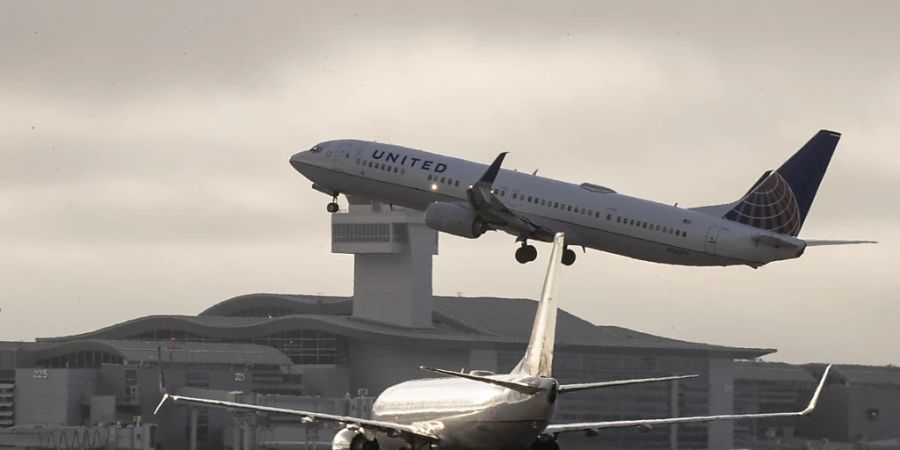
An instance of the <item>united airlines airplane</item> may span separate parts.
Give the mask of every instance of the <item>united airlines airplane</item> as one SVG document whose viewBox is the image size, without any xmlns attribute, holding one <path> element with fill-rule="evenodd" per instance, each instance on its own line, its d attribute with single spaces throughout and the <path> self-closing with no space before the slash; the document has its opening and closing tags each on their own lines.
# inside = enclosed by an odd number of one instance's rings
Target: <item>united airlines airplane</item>
<svg viewBox="0 0 900 450">
<path fill-rule="evenodd" d="M 533 325 L 529 343 L 522 359 L 509 374 L 499 374 L 483 371 L 459 372 L 423 367 L 446 377 L 408 381 L 387 388 L 373 403 L 372 419 L 367 419 L 168 394 L 160 367 L 160 380 L 163 397 L 155 412 L 170 398 L 175 402 L 265 413 L 292 415 L 305 422 L 318 421 L 339 423 L 344 427 L 333 439 L 332 450 L 378 450 L 383 447 L 392 450 L 440 449 L 445 450 L 560 450 L 556 439 L 561 433 L 578 432 L 595 433 L 602 429 L 619 428 L 649 428 L 659 425 L 745 419 L 802 416 L 813 412 L 831 366 L 826 368 L 808 406 L 800 411 L 729 415 L 721 415 L 558 424 L 552 423 L 560 395 L 583 390 L 635 384 L 668 381 L 695 376 L 689 375 L 562 385 L 551 376 L 557 312 L 556 287 L 564 245 L 563 233 L 554 236 L 549 266 Z"/>
<path fill-rule="evenodd" d="M 355 140 L 339 140 L 324 142 L 293 156 L 290 161 L 294 168 L 313 182 L 313 188 L 331 196 L 327 211 L 338 212 L 337 196 L 341 194 L 425 211 L 425 224 L 436 230 L 468 238 L 477 238 L 488 230 L 502 230 L 516 237 L 521 244 L 514 255 L 519 263 L 536 260 L 537 252 L 529 240 L 550 242 L 556 232 L 565 232 L 569 245 L 591 248 L 658 263 L 700 266 L 746 265 L 756 268 L 773 261 L 798 258 L 808 246 L 863 243 L 873 241 L 830 241 L 802 239 L 798 236 L 840 136 L 837 132 L 821 130 L 777 170 L 765 172 L 747 193 L 732 203 L 687 209 L 623 195 L 607 187 L 588 183 L 578 185 L 500 168 L 506 153 L 502 153 L 488 166 L 460 159 L 393 145 Z M 577 259 L 574 250 L 565 248 L 562 263 L 570 266 Z"/>
</svg>

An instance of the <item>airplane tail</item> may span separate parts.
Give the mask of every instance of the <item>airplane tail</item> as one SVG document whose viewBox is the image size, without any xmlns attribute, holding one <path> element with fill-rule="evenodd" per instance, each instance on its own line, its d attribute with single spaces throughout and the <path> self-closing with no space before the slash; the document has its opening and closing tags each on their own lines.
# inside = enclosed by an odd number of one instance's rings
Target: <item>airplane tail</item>
<svg viewBox="0 0 900 450">
<path fill-rule="evenodd" d="M 550 260 L 540 300 L 538 304 L 531 335 L 524 357 L 513 370 L 512 373 L 546 378 L 551 376 L 556 324 L 557 320 L 556 285 L 564 246 L 564 233 L 556 233 L 554 237 Z"/>
<path fill-rule="evenodd" d="M 777 170 L 766 172 L 740 200 L 728 206 L 722 217 L 726 219 L 769 231 L 794 236 L 799 234 L 841 135 L 835 131 L 821 130 L 814 136 L 796 153 Z M 714 207 L 696 208 L 701 211 Z"/>
</svg>

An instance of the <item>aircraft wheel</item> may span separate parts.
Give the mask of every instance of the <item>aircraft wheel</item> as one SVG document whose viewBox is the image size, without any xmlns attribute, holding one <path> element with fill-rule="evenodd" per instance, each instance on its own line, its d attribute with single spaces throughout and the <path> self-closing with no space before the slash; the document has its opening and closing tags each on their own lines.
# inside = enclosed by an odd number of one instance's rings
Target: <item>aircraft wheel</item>
<svg viewBox="0 0 900 450">
<path fill-rule="evenodd" d="M 522 246 L 517 249 L 515 253 L 515 258 L 520 264 L 524 264 L 530 261 L 528 253 L 525 246 Z"/>
<path fill-rule="evenodd" d="M 338 203 L 334 202 L 331 202 L 327 204 L 326 208 L 329 213 L 335 213 L 339 211 L 339 207 Z"/>
<path fill-rule="evenodd" d="M 537 251 L 535 247 L 531 245 L 525 244 L 516 250 L 515 256 L 517 261 L 522 264 L 524 264 L 533 261 L 537 258 Z"/>
<path fill-rule="evenodd" d="M 561 261 L 565 266 L 570 266 L 574 263 L 576 259 L 576 255 L 574 251 L 570 249 L 566 248 L 563 253 Z"/>
</svg>

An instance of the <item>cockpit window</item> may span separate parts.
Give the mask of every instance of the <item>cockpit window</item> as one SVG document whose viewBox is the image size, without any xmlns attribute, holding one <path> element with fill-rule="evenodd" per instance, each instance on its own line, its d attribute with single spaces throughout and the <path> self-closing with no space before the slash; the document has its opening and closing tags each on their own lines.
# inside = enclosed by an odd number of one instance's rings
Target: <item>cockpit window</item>
<svg viewBox="0 0 900 450">
<path fill-rule="evenodd" d="M 323 148 L 321 146 L 317 145 L 310 149 L 310 152 L 315 153 L 321 152 Z"/>
</svg>

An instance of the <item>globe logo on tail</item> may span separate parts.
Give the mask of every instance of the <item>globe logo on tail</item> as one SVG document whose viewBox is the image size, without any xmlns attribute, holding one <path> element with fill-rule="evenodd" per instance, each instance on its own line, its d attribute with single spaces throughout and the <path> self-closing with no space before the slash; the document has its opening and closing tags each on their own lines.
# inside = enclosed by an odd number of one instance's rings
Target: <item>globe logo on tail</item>
<svg viewBox="0 0 900 450">
<path fill-rule="evenodd" d="M 798 236 L 802 222 L 799 206 L 795 194 L 786 180 L 777 171 L 774 172 L 736 204 L 724 217 L 729 220 L 741 223 L 772 232 L 794 236 Z"/>
</svg>

